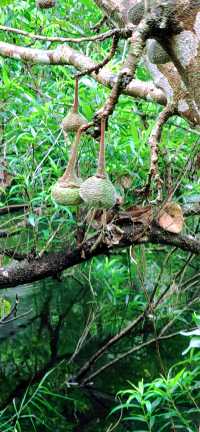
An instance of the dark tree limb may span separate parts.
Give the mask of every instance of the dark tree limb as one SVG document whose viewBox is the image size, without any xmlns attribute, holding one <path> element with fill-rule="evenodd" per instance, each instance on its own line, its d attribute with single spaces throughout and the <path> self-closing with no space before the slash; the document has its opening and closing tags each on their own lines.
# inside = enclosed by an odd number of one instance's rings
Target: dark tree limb
<svg viewBox="0 0 200 432">
<path fill-rule="evenodd" d="M 65 250 L 57 252 L 52 252 L 45 254 L 39 259 L 35 258 L 22 261 L 11 267 L 4 267 L 0 269 L 0 289 L 7 287 L 13 287 L 17 285 L 30 283 L 36 281 L 49 277 L 54 276 L 66 269 L 90 259 L 94 256 L 110 253 L 114 248 L 123 248 L 132 245 L 137 245 L 143 243 L 161 244 L 169 246 L 175 246 L 185 251 L 200 255 L 200 241 L 194 237 L 187 235 L 177 235 L 164 231 L 153 223 L 148 225 L 140 223 L 133 223 L 131 216 L 124 219 L 119 217 L 115 225 L 111 223 L 107 225 L 105 235 L 95 248 L 93 248 L 97 240 L 98 235 L 93 236 L 92 238 L 86 241 L 83 245 L 78 247 L 73 250 Z"/>
<path fill-rule="evenodd" d="M 23 210 L 27 210 L 30 206 L 27 204 L 18 204 L 14 205 L 11 205 L 3 207 L 0 208 L 0 216 L 3 215 L 11 213 L 18 212 Z"/>
<path fill-rule="evenodd" d="M 4 249 L 0 249 L 0 255 L 5 256 L 6 256 L 13 259 L 18 261 L 22 261 L 29 258 L 27 254 L 22 253 L 15 251 L 17 250 L 11 249 L 6 248 Z"/>
</svg>

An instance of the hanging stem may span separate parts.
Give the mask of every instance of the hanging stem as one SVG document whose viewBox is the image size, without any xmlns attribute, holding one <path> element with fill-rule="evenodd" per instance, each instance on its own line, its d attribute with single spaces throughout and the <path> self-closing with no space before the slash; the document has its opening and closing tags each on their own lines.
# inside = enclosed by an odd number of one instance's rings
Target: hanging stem
<svg viewBox="0 0 200 432">
<path fill-rule="evenodd" d="M 106 118 L 104 115 L 101 119 L 101 131 L 100 144 L 99 157 L 98 162 L 97 177 L 105 178 L 105 130 Z"/>
<path fill-rule="evenodd" d="M 79 85 L 79 81 L 77 77 L 75 80 L 75 84 L 74 99 L 73 107 L 72 111 L 73 113 L 77 113 L 78 111 L 78 106 L 79 102 L 78 97 Z"/>
<path fill-rule="evenodd" d="M 73 179 L 75 172 L 74 174 L 77 158 L 77 151 L 80 140 L 80 137 L 82 133 L 82 129 L 80 127 L 77 132 L 76 136 L 71 148 L 70 157 L 65 171 L 63 175 L 60 180 L 63 181 L 70 179 Z"/>
</svg>

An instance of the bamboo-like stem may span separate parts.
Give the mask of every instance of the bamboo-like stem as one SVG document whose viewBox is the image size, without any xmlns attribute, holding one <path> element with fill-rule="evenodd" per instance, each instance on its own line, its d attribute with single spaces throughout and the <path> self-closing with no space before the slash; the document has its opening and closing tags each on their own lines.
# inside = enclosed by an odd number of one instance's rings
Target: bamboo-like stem
<svg viewBox="0 0 200 432">
<path fill-rule="evenodd" d="M 79 128 L 76 134 L 75 139 L 73 143 L 71 148 L 70 157 L 65 171 L 63 175 L 60 180 L 63 181 L 70 179 L 74 179 L 73 178 L 75 174 L 75 170 L 77 158 L 77 151 L 80 140 L 80 135 L 81 137 L 82 132 L 81 128 Z"/>
<path fill-rule="evenodd" d="M 105 178 L 105 131 L 106 117 L 104 116 L 102 116 L 101 121 L 101 129 L 100 146 L 99 155 L 97 172 L 96 175 L 101 178 Z"/>
<path fill-rule="evenodd" d="M 79 82 L 78 78 L 76 78 L 75 81 L 74 99 L 73 107 L 72 111 L 73 113 L 77 113 L 78 111 L 79 100 L 78 98 Z"/>
</svg>

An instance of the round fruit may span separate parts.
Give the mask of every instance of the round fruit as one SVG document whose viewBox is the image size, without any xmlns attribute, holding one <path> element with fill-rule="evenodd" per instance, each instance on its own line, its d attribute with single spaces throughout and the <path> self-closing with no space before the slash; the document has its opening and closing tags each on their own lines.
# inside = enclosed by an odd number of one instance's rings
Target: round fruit
<svg viewBox="0 0 200 432">
<path fill-rule="evenodd" d="M 58 180 L 53 186 L 51 190 L 51 194 L 52 198 L 56 201 L 56 203 L 64 205 L 79 205 L 82 201 L 79 192 L 82 181 L 80 178 L 76 178 L 73 182 L 65 181 L 60 181 Z"/>
<path fill-rule="evenodd" d="M 112 207 L 115 205 L 117 196 L 114 186 L 108 178 L 101 178 L 96 176 L 92 176 L 83 182 L 80 187 L 80 195 L 84 202 L 90 207 L 99 208 L 103 208 L 107 209 Z"/>
<path fill-rule="evenodd" d="M 70 112 L 64 118 L 62 122 L 62 129 L 66 132 L 74 132 L 78 131 L 79 128 L 87 123 L 87 121 L 82 115 L 78 113 Z"/>
</svg>

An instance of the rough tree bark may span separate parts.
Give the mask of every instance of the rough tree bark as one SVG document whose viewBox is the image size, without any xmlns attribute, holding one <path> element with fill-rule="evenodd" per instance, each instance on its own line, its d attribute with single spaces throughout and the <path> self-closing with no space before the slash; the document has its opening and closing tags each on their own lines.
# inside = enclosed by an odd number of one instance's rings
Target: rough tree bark
<svg viewBox="0 0 200 432">
<path fill-rule="evenodd" d="M 149 223 L 134 223 L 131 216 L 119 215 L 116 223 L 110 223 L 108 224 L 103 238 L 98 242 L 98 234 L 86 241 L 80 246 L 71 250 L 71 248 L 63 245 L 62 251 L 53 253 L 53 252 L 45 254 L 40 258 L 26 259 L 5 268 L 0 268 L 0 289 L 7 287 L 14 287 L 17 285 L 29 283 L 43 279 L 51 276 L 55 277 L 64 270 L 78 264 L 85 262 L 95 256 L 112 253 L 113 249 L 127 247 L 131 245 L 137 245 L 146 243 L 159 244 L 176 247 L 188 252 L 195 254 L 200 255 L 200 241 L 194 237 L 186 235 L 176 235 L 163 230 L 153 222 Z M 200 209 L 195 207 L 189 210 L 184 213 L 189 216 L 192 214 L 199 214 Z"/>
</svg>

